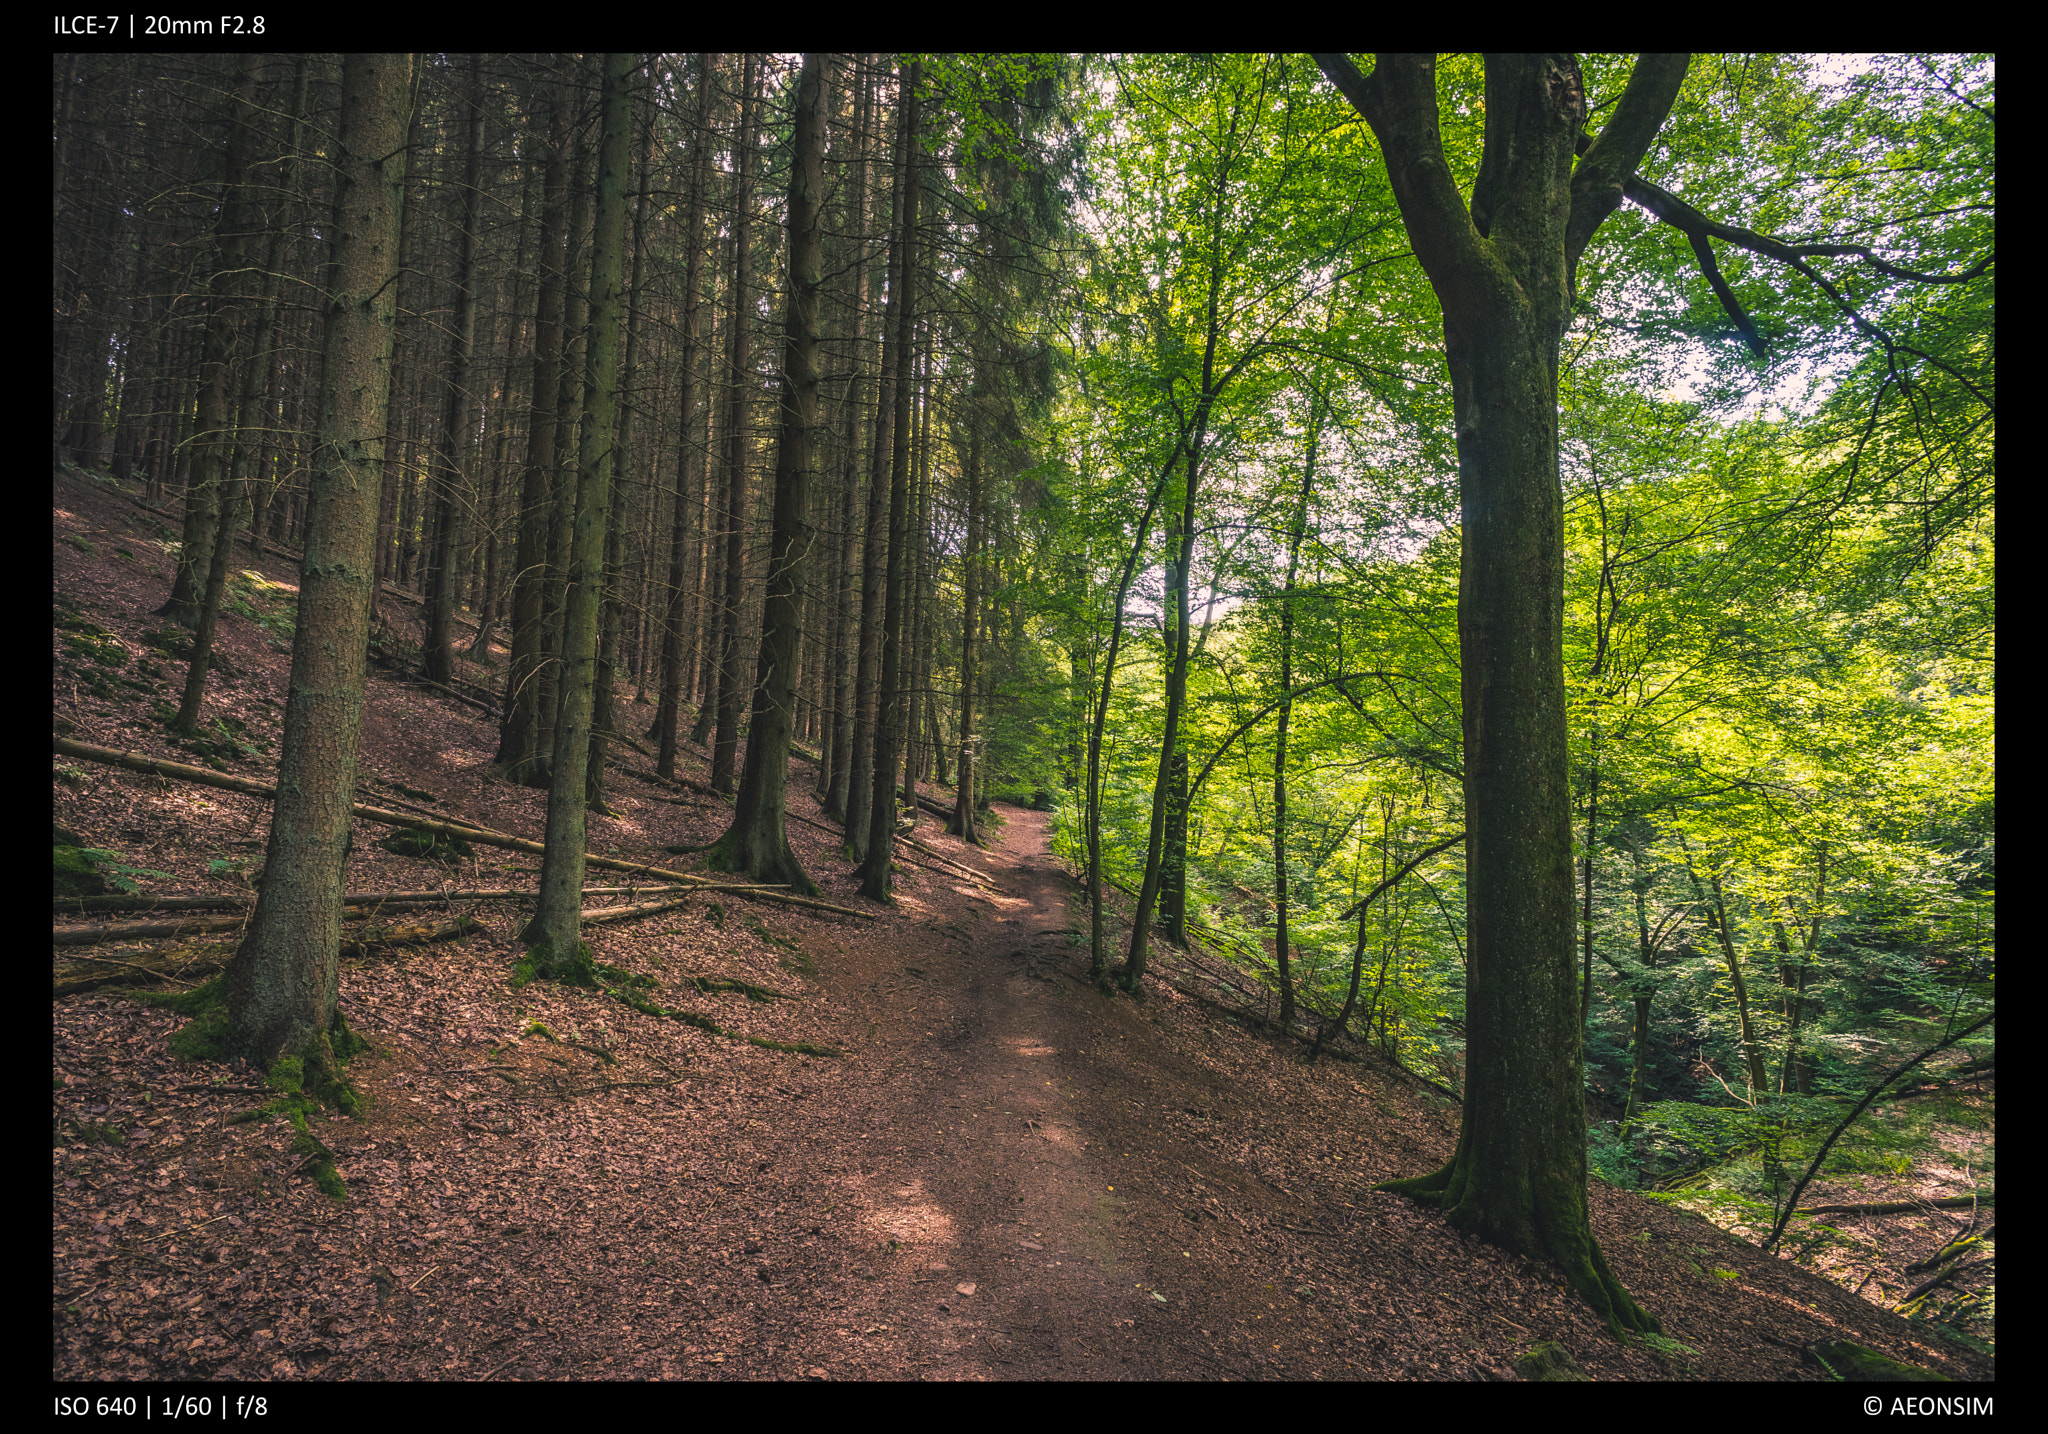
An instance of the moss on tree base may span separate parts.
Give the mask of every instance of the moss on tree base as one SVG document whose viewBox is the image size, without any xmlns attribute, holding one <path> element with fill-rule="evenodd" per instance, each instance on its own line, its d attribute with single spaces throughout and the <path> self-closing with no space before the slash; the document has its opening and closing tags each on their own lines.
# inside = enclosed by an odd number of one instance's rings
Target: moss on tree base
<svg viewBox="0 0 2048 1434">
<path fill-rule="evenodd" d="M 560 984 L 599 989 L 601 984 L 591 948 L 587 943 L 575 942 L 564 950 L 544 941 L 534 943 L 512 969 L 512 989 L 519 989 L 536 980 L 547 980 Z"/>
<path fill-rule="evenodd" d="M 737 821 L 721 838 L 702 849 L 708 867 L 716 871 L 743 875 L 763 884 L 787 886 L 798 895 L 817 897 L 820 891 L 780 834 L 758 840 Z"/>
<path fill-rule="evenodd" d="M 280 1056 L 266 1070 L 266 1083 L 279 1094 L 271 1102 L 233 1118 L 231 1123 L 242 1123 L 276 1115 L 284 1116 L 295 1131 L 292 1151 L 307 1158 L 305 1168 L 317 1186 L 336 1202 L 346 1199 L 347 1189 L 336 1168 L 334 1152 L 310 1132 L 309 1118 L 324 1107 L 354 1118 L 362 1113 L 362 1096 L 343 1074 L 342 1065 L 369 1045 L 355 1034 L 338 1009 L 327 1027 L 296 1055 Z M 187 992 L 141 995 L 136 998 L 192 1017 L 169 1040 L 170 1051 L 181 1060 L 232 1060 L 232 1026 L 223 975 Z"/>
</svg>

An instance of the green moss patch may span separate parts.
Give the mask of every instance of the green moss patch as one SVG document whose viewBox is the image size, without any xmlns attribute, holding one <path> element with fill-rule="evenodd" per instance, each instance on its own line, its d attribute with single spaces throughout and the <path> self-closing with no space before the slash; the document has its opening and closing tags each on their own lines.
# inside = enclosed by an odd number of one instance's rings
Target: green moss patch
<svg viewBox="0 0 2048 1434">
<path fill-rule="evenodd" d="M 368 1043 L 355 1035 L 338 1009 L 327 1030 L 321 1033 L 299 1054 L 278 1058 L 266 1073 L 266 1083 L 278 1094 L 274 1100 L 230 1119 L 235 1124 L 282 1115 L 294 1129 L 293 1151 L 307 1159 L 305 1168 L 316 1185 L 337 1202 L 346 1198 L 346 1188 L 335 1166 L 335 1154 L 312 1134 L 308 1119 L 324 1107 L 352 1117 L 362 1114 L 362 1098 L 340 1069 L 350 1058 L 368 1048 Z M 224 975 L 186 992 L 139 994 L 136 1000 L 191 1016 L 188 1022 L 170 1037 L 169 1050 L 180 1059 L 223 1061 L 231 1058 L 232 1022 L 228 1011 Z"/>
<path fill-rule="evenodd" d="M 1552 1340 L 1538 1343 L 1516 1360 L 1515 1367 L 1524 1380 L 1534 1382 L 1586 1382 L 1590 1378 L 1579 1369 L 1563 1346 Z"/>
<path fill-rule="evenodd" d="M 431 860 L 450 865 L 473 856 L 473 848 L 464 840 L 457 836 L 406 829 L 395 832 L 376 843 L 383 849 L 396 855 Z"/>
<path fill-rule="evenodd" d="M 53 897 L 60 901 L 68 899 L 108 894 L 110 888 L 94 862 L 82 848 L 56 843 L 53 847 Z"/>
<path fill-rule="evenodd" d="M 1870 1348 L 1846 1341 L 1834 1341 L 1813 1346 L 1813 1354 L 1837 1379 L 1849 1382 L 1950 1382 L 1947 1376 L 1925 1368 L 1896 1361 Z"/>
<path fill-rule="evenodd" d="M 843 1057 L 844 1051 L 807 1042 L 791 1043 L 730 1031 L 701 1013 L 662 1006 L 641 993 L 657 985 L 654 978 L 595 961 L 588 946 L 580 943 L 568 960 L 548 955 L 540 946 L 532 949 L 515 965 L 512 980 L 515 989 L 543 978 L 594 989 L 643 1014 L 676 1021 L 726 1039 L 739 1040 L 770 1050 L 824 1057 Z M 751 1000 L 789 999 L 783 993 L 725 978 L 693 977 L 687 979 L 702 993 L 729 991 L 745 995 Z M 535 1021 L 529 1031 L 558 1039 Z"/>
</svg>

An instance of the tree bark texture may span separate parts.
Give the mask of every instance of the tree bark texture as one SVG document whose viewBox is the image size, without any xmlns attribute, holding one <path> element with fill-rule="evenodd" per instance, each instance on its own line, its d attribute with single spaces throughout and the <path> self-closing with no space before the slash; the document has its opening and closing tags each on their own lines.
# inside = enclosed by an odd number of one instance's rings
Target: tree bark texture
<svg viewBox="0 0 2048 1434">
<path fill-rule="evenodd" d="M 760 121 L 760 64 L 758 55 L 750 54 L 745 58 L 744 103 L 738 134 L 738 170 L 734 217 L 734 248 L 726 468 L 725 558 L 718 674 L 717 724 L 713 739 L 711 784 L 720 794 L 734 792 L 742 702 L 742 610 L 745 592 L 746 546 L 750 494 L 747 479 L 750 389 L 756 383 L 752 375 L 750 304 L 751 209 L 758 148 L 754 133 Z"/>
<path fill-rule="evenodd" d="M 1339 55 L 1316 58 L 1375 131 L 1410 240 L 1442 306 L 1461 484 L 1462 555 L 1459 605 L 1468 867 L 1467 1084 L 1459 1149 L 1444 1170 L 1387 1187 L 1442 1202 L 1448 1221 L 1512 1249 L 1551 1257 L 1614 1331 L 1657 1329 L 1610 1272 L 1588 1227 L 1581 1029 L 1573 944 L 1572 830 L 1563 661 L 1563 513 L 1557 454 L 1557 365 L 1576 259 L 1663 123 L 1685 73 L 1684 57 L 1644 56 L 1605 131 L 1573 169 L 1586 106 L 1578 63 L 1572 54 L 1487 55 L 1484 151 L 1468 210 L 1443 157 L 1433 55 L 1382 55 L 1369 78 Z"/>
<path fill-rule="evenodd" d="M 875 900 L 890 900 L 900 740 L 901 675 L 903 671 L 908 543 L 913 378 L 916 256 L 919 198 L 917 104 L 918 65 L 906 69 L 899 102 L 904 116 L 903 167 L 901 302 L 891 295 L 891 316 L 897 332 L 891 477 L 889 493 L 885 607 L 880 635 L 881 659 L 875 706 L 875 737 L 866 851 L 860 869 L 862 895 Z"/>
<path fill-rule="evenodd" d="M 889 309 L 884 319 L 874 437 L 871 448 L 861 573 L 861 610 L 854 699 L 854 722 L 845 813 L 846 851 L 851 861 L 864 862 L 870 835 L 875 765 L 875 736 L 878 712 L 877 689 L 881 672 L 889 539 L 889 482 L 897 429 L 895 396 L 899 387 L 897 356 L 901 345 L 898 317 L 904 298 L 910 240 L 903 223 L 913 181 L 909 157 L 911 115 L 906 96 L 899 95 L 893 162 L 894 173 L 887 280 Z"/>
<path fill-rule="evenodd" d="M 546 689 L 552 680 L 543 661 L 546 573 L 554 474 L 557 461 L 557 413 L 565 282 L 566 227 L 564 214 L 571 152 L 569 99 L 560 85 L 545 82 L 540 88 L 548 135 L 548 156 L 544 175 L 540 240 L 540 275 L 534 334 L 534 357 L 527 453 L 520 494 L 512 609 L 512 643 L 497 760 L 516 784 L 546 786 L 548 760 L 542 723 Z"/>
<path fill-rule="evenodd" d="M 293 657 L 263 889 L 248 934 L 224 978 L 234 1049 L 265 1066 L 284 1055 L 325 1056 L 337 1009 L 342 896 L 363 709 L 368 625 L 396 305 L 395 279 L 415 60 L 412 55 L 348 55 L 343 62 L 342 108 L 335 159 L 339 180 L 322 358 L 320 407 Z"/>
<path fill-rule="evenodd" d="M 812 895 L 818 890 L 789 845 L 785 826 L 785 800 L 796 691 L 795 665 L 802 634 L 802 598 L 813 534 L 809 511 L 819 380 L 818 347 L 819 303 L 822 280 L 821 208 L 824 194 L 822 114 L 823 56 L 815 51 L 804 55 L 793 119 L 793 161 L 788 199 L 789 267 L 786 339 L 769 571 L 746 755 L 732 825 L 711 851 L 712 865 Z"/>
<path fill-rule="evenodd" d="M 694 528 L 701 543 L 701 522 L 692 522 L 695 488 L 691 475 L 706 471 L 692 441 L 698 395 L 703 211 L 709 164 L 708 129 L 711 77 L 718 56 L 707 52 L 699 55 L 697 115 L 690 151 L 690 186 L 685 230 L 687 258 L 679 366 L 680 370 L 678 465 L 669 562 L 669 585 L 663 634 L 661 699 L 657 714 L 658 772 L 665 778 L 674 779 L 680 709 L 685 696 L 684 630 L 690 591 L 689 541 Z"/>
<path fill-rule="evenodd" d="M 585 809 L 600 604 L 602 599 L 620 363 L 624 240 L 630 165 L 630 113 L 628 83 L 636 57 L 627 52 L 605 56 L 596 220 L 593 238 L 584 401 L 576 472 L 578 496 L 568 551 L 557 718 L 539 903 L 523 934 L 535 976 L 581 977 L 585 961 L 580 945 L 580 896 L 585 870 Z"/>
<path fill-rule="evenodd" d="M 446 683 L 453 680 L 452 622 L 455 603 L 455 560 L 459 505 L 471 485 L 464 482 L 464 460 L 470 446 L 464 418 L 469 409 L 469 371 L 475 332 L 477 268 L 476 239 L 482 212 L 481 166 L 484 116 L 481 54 L 472 55 L 465 98 L 469 106 L 463 181 L 464 207 L 458 235 L 455 311 L 450 324 L 450 350 L 443 378 L 443 401 L 433 476 L 432 537 L 425 593 L 426 617 L 421 657 L 423 674 L 431 681 Z"/>
</svg>

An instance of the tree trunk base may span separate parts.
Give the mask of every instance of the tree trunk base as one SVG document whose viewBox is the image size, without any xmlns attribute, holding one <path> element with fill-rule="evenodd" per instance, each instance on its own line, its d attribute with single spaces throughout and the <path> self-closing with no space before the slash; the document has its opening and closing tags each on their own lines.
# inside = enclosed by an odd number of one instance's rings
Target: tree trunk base
<svg viewBox="0 0 2048 1434">
<path fill-rule="evenodd" d="M 538 939 L 515 965 L 512 978 L 513 989 L 518 989 L 536 980 L 546 980 L 561 984 L 595 988 L 600 985 L 591 948 L 581 941 L 562 946 Z"/>
<path fill-rule="evenodd" d="M 1440 1207 L 1449 1226 L 1512 1252 L 1553 1263 L 1571 1286 L 1593 1308 L 1617 1340 L 1625 1342 L 1628 1334 L 1661 1334 L 1661 1323 L 1636 1303 L 1612 1272 L 1583 1219 L 1583 1211 L 1552 1210 L 1539 1191 L 1524 1191 L 1527 1208 L 1517 1211 L 1515 1220 L 1504 1222 L 1483 1203 L 1474 1181 L 1463 1178 L 1456 1160 L 1431 1174 L 1378 1184 L 1372 1188 Z"/>
<path fill-rule="evenodd" d="M 742 830 L 742 823 L 738 821 L 723 836 L 704 849 L 708 866 L 714 870 L 742 874 L 761 884 L 786 886 L 799 895 L 815 897 L 821 893 L 789 846 L 786 837 L 763 838 L 757 833 Z"/>
</svg>

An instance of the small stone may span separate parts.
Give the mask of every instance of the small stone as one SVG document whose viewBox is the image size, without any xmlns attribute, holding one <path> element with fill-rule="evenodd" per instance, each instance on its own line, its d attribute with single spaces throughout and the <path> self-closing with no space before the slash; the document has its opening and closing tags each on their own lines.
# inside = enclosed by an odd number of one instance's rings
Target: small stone
<svg viewBox="0 0 2048 1434">
<path fill-rule="evenodd" d="M 824 1380 L 828 1378 L 827 1371 L 822 1367 L 811 1367 L 805 1371 L 805 1378 L 815 1380 Z"/>
<path fill-rule="evenodd" d="M 973 1282 L 964 1282 L 956 1285 L 956 1292 L 962 1296 L 971 1297 L 976 1293 L 977 1284 Z"/>
<path fill-rule="evenodd" d="M 1025 1249 L 1035 1251 L 1041 1251 L 1045 1248 L 1042 1244 L 1028 1240 L 1018 1240 L 1019 1246 Z"/>
</svg>

